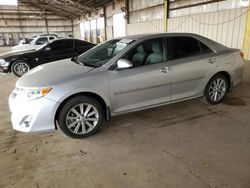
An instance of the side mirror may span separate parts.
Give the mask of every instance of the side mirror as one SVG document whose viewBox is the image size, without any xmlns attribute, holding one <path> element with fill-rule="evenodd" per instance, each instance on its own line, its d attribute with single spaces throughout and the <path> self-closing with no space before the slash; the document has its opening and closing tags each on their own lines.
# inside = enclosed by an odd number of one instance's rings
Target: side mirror
<svg viewBox="0 0 250 188">
<path fill-rule="evenodd" d="M 124 59 L 119 59 L 117 62 L 117 69 L 122 69 L 129 68 L 133 66 L 133 64 L 130 60 Z"/>
</svg>

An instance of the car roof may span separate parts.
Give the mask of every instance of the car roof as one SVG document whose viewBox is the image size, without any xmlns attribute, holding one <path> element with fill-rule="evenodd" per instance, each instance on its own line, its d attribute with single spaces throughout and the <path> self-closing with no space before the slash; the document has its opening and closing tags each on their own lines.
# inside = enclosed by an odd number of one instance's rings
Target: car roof
<svg viewBox="0 0 250 188">
<path fill-rule="evenodd" d="M 56 41 L 65 40 L 79 41 L 85 42 L 91 44 L 95 44 L 84 40 L 72 38 L 57 38 L 57 39 L 50 41 L 47 43 L 52 43 Z"/>
<path fill-rule="evenodd" d="M 229 48 L 225 46 L 212 40 L 200 35 L 193 33 L 147 33 L 145 34 L 131 35 L 123 37 L 115 38 L 117 39 L 121 39 L 138 40 L 145 40 L 150 39 L 156 37 L 192 37 L 199 40 L 200 41 L 205 44 L 210 48 L 217 53 L 225 50 Z"/>
</svg>

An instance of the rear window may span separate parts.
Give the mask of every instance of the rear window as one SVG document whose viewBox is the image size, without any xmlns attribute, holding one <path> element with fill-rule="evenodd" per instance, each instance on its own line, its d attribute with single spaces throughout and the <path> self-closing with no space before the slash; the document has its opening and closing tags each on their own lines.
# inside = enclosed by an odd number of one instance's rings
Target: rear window
<svg viewBox="0 0 250 188">
<path fill-rule="evenodd" d="M 75 46 L 76 48 L 88 46 L 93 46 L 93 44 L 85 41 L 79 40 L 75 40 Z"/>
</svg>

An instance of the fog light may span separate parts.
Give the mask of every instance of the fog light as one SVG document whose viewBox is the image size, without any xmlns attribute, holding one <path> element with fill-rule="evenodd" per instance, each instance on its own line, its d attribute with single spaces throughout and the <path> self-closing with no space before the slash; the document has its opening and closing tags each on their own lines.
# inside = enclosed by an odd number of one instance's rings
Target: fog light
<svg viewBox="0 0 250 188">
<path fill-rule="evenodd" d="M 30 115 L 26 115 L 28 116 L 25 116 L 22 120 L 19 125 L 24 128 L 26 128 L 30 127 L 31 122 L 32 120 L 32 116 Z"/>
</svg>

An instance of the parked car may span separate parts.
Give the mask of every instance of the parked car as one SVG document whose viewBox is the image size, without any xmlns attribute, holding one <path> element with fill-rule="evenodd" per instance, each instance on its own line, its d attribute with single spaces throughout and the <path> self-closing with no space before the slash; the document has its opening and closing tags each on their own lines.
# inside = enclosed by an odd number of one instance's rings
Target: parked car
<svg viewBox="0 0 250 188">
<path fill-rule="evenodd" d="M 36 36 L 35 37 L 27 38 L 22 38 L 17 46 L 26 45 L 24 44 L 29 44 L 33 41 Z M 12 49 L 13 51 L 13 48 Z"/>
<path fill-rule="evenodd" d="M 54 40 L 58 38 L 56 35 L 41 35 L 34 37 L 33 40 L 28 43 L 24 43 L 22 42 L 20 43 L 16 46 L 12 47 L 12 51 L 23 51 L 36 49 L 45 44 L 49 42 L 50 41 Z"/>
<path fill-rule="evenodd" d="M 19 77 L 26 73 L 31 69 L 39 65 L 50 62 L 63 59 L 70 58 L 74 57 L 81 54 L 86 51 L 95 46 L 95 44 L 80 40 L 74 39 L 58 39 L 53 41 L 42 46 L 36 50 L 32 50 L 19 52 L 12 52 L 0 55 L 0 71 L 7 73 L 8 72 L 12 72 Z"/>
<path fill-rule="evenodd" d="M 46 132 L 56 130 L 58 125 L 65 134 L 73 138 L 82 138 L 96 133 L 105 118 L 106 122 L 113 116 L 194 98 L 203 96 L 206 102 L 213 105 L 222 102 L 228 93 L 235 87 L 242 82 L 243 68 L 244 67 L 241 50 L 228 48 L 218 43 L 201 36 L 193 34 L 174 34 L 155 34 L 130 36 L 114 39 L 93 48 L 75 59 L 60 61 L 40 66 L 29 72 L 18 80 L 14 91 L 10 94 L 9 103 L 13 129 L 25 132 Z"/>
</svg>

